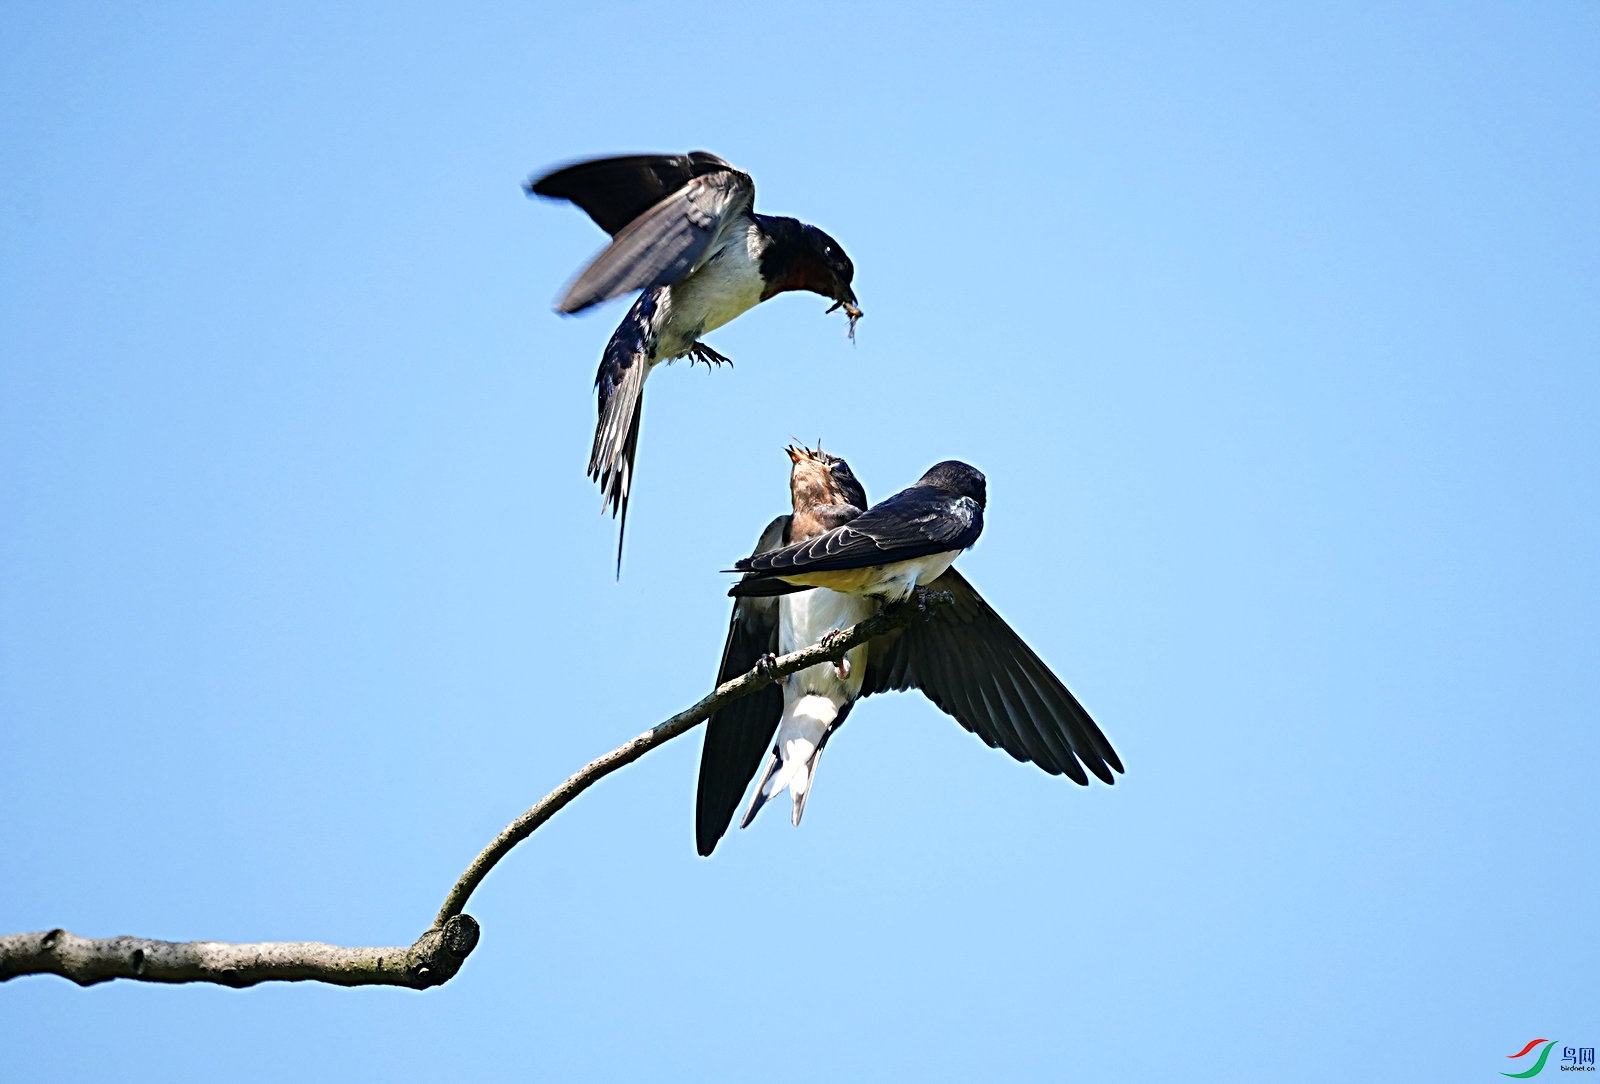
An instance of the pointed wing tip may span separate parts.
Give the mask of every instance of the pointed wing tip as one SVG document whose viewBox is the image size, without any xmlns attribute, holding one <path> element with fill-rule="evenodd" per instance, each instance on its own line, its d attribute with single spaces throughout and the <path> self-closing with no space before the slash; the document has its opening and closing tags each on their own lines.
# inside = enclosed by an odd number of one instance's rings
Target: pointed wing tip
<svg viewBox="0 0 1600 1084">
<path fill-rule="evenodd" d="M 564 169 L 560 168 L 541 174 L 531 174 L 520 183 L 527 199 L 540 198 L 555 201 L 574 202 L 568 193 L 553 186 L 552 182 Z"/>
<path fill-rule="evenodd" d="M 695 835 L 696 854 L 701 858 L 709 858 L 727 830 L 727 825 L 723 824 L 719 831 L 716 823 L 717 819 L 713 810 L 703 807 L 707 799 L 702 790 L 696 794 Z"/>
<path fill-rule="evenodd" d="M 810 587 L 793 585 L 776 578 L 744 578 L 734 584 L 728 591 L 729 597 L 742 598 L 774 598 L 785 595 L 811 590 Z"/>
<path fill-rule="evenodd" d="M 600 300 L 586 295 L 569 292 L 561 297 L 553 306 L 553 311 L 560 315 L 569 316 L 578 314 L 598 304 Z"/>
<path fill-rule="evenodd" d="M 1095 749 L 1102 767 L 1111 769 L 1104 774 L 1096 770 L 1096 775 L 1109 785 L 1114 784 L 1114 776 L 1110 773 L 1126 774 L 1123 764 L 1109 742 L 1090 718 L 1090 723 L 1093 728 L 1090 736 L 1094 741 Z"/>
<path fill-rule="evenodd" d="M 1123 766 L 1115 754 L 1108 749 L 1096 752 L 1100 755 L 1087 756 L 1074 751 L 1077 760 L 1087 767 L 1094 776 L 1105 785 L 1115 786 L 1116 774 L 1125 774 Z M 1082 785 L 1088 786 L 1088 779 L 1083 779 Z"/>
</svg>

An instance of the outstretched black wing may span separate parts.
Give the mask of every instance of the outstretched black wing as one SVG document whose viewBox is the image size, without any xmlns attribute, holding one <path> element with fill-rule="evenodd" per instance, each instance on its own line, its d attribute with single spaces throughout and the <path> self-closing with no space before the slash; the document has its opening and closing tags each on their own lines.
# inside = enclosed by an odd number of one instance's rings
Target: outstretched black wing
<svg viewBox="0 0 1600 1084">
<path fill-rule="evenodd" d="M 728 828 L 745 791 L 773 741 L 783 710 L 782 683 L 776 683 L 727 705 L 709 719 L 703 744 L 696 803 L 696 842 L 699 855 L 709 856 Z M 718 685 L 750 670 L 763 655 L 778 652 L 778 600 L 772 597 L 736 600 L 717 678 Z M 780 516 L 769 524 L 756 545 L 756 554 L 783 545 L 789 529 L 790 516 Z"/>
<path fill-rule="evenodd" d="M 528 194 L 570 201 L 582 209 L 606 232 L 613 236 L 668 195 L 685 186 L 694 177 L 721 171 L 736 172 L 730 164 L 709 152 L 697 151 L 684 155 L 635 155 L 599 158 L 575 162 L 524 183 Z"/>
<path fill-rule="evenodd" d="M 735 570 L 767 577 L 863 568 L 967 548 L 976 542 L 983 528 L 982 508 L 973 500 L 933 486 L 917 485 L 893 495 L 850 522 L 814 538 L 735 562 Z M 732 593 L 740 594 L 737 584 Z"/>
<path fill-rule="evenodd" d="M 1109 742 L 1081 704 L 1045 664 L 957 571 L 951 568 L 928 586 L 954 595 L 954 605 L 941 607 L 929 618 L 871 642 L 862 695 L 918 687 L 936 705 L 992 747 L 999 746 L 1020 761 L 1032 761 L 1051 774 L 1063 774 L 1086 786 L 1085 766 L 1106 784 L 1124 768 Z"/>
<path fill-rule="evenodd" d="M 753 199 L 753 183 L 746 174 L 724 171 L 693 178 L 687 185 L 663 199 L 616 234 L 611 243 L 577 277 L 558 304 L 559 311 L 570 314 L 631 291 L 674 284 L 692 272 L 726 226 L 749 210 Z"/>
<path fill-rule="evenodd" d="M 688 156 L 648 158 L 608 159 L 571 166 L 529 184 L 529 192 L 573 200 L 613 235 L 612 242 L 581 271 L 557 304 L 558 311 L 571 314 L 631 291 L 674 284 L 695 268 L 727 225 L 750 211 L 754 189 L 752 178 L 712 155 L 696 152 Z"/>
</svg>

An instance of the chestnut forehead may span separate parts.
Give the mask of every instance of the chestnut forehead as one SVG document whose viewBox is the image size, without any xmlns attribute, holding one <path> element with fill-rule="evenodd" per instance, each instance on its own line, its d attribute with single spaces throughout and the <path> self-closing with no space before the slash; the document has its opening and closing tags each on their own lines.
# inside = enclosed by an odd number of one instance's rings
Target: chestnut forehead
<svg viewBox="0 0 1600 1084">
<path fill-rule="evenodd" d="M 824 452 L 820 448 L 812 449 L 800 446 L 793 449 L 798 455 L 797 463 L 806 462 L 830 468 L 842 462 L 840 458 Z"/>
</svg>

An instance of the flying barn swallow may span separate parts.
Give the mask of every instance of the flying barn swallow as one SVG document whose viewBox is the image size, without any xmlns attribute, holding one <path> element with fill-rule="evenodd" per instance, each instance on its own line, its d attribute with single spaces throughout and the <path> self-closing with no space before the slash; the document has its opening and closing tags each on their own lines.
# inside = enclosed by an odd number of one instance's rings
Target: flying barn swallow
<svg viewBox="0 0 1600 1084">
<path fill-rule="evenodd" d="M 751 557 L 735 564 L 746 576 L 729 591 L 736 599 L 717 680 L 720 684 L 747 671 L 766 655 L 790 653 L 860 621 L 922 586 L 951 594 L 953 602 L 910 626 L 855 647 L 837 664 L 818 664 L 726 706 L 710 718 L 702 751 L 696 807 L 696 849 L 707 857 L 726 831 L 749 783 L 767 757 L 767 766 L 741 824 L 746 827 L 766 802 L 787 787 L 791 794 L 793 823 L 799 825 L 823 748 L 862 696 L 914 687 L 990 746 L 1087 786 L 1087 770 L 1109 785 L 1123 766 L 1100 728 L 1051 670 L 950 564 L 981 534 L 987 487 L 981 472 L 951 460 L 933 467 L 914 485 L 868 509 L 864 490 L 844 460 L 817 450 L 790 448 L 792 513 L 770 522 Z"/>
<path fill-rule="evenodd" d="M 605 347 L 596 379 L 599 414 L 587 472 L 603 490 L 602 510 L 619 516 L 618 574 L 633 468 L 637 450 L 644 380 L 656 365 L 686 356 L 709 367 L 729 360 L 700 340 L 702 336 L 779 293 L 803 289 L 829 298 L 850 317 L 850 337 L 861 314 L 852 289 L 854 266 L 839 244 L 820 229 L 795 220 L 754 213 L 752 178 L 716 156 L 699 150 L 685 155 L 639 155 L 578 161 L 526 182 L 527 193 L 576 203 L 613 239 L 579 274 L 555 307 L 569 315 L 634 290 L 643 290 Z"/>
</svg>

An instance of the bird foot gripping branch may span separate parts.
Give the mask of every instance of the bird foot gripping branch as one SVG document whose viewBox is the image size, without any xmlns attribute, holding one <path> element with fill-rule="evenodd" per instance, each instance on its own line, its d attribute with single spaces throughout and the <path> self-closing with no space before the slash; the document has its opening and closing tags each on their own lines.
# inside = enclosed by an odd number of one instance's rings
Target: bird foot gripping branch
<svg viewBox="0 0 1600 1084">
<path fill-rule="evenodd" d="M 864 489 L 843 458 L 790 446 L 792 514 L 770 522 L 751 556 L 732 565 L 743 577 L 728 590 L 735 600 L 719 681 L 741 672 L 772 639 L 786 652 L 808 641 L 833 664 L 799 673 L 777 695 L 747 702 L 710 719 L 702 755 L 696 814 L 697 849 L 708 857 L 723 838 L 767 747 L 772 751 L 741 825 L 747 827 L 766 802 L 786 788 L 792 796 L 792 823 L 799 826 L 822 749 L 861 698 L 914 687 L 990 747 L 1087 787 L 1090 773 L 1108 785 L 1123 768 L 1105 735 L 1075 696 L 951 564 L 981 535 L 988 484 L 979 470 L 955 459 L 935 464 L 913 485 L 868 508 Z"/>
<path fill-rule="evenodd" d="M 720 708 L 760 690 L 780 678 L 830 660 L 833 650 L 850 648 L 903 628 L 922 617 L 918 609 L 904 604 L 884 611 L 840 632 L 831 649 L 817 644 L 778 658 L 770 654 L 687 709 L 614 750 L 590 762 L 511 823 L 477 857 L 452 888 L 434 924 L 410 946 L 348 947 L 316 942 L 271 942 L 251 944 L 159 941 L 137 937 L 83 938 L 61 929 L 0 936 L 0 982 L 26 975 L 55 974 L 85 987 L 118 978 L 161 983 L 208 983 L 241 988 L 269 981 L 316 981 L 345 986 L 387 985 L 422 990 L 452 979 L 479 942 L 479 923 L 463 911 L 473 891 L 501 859 L 593 783 L 706 721 Z M 929 610 L 939 609 L 938 592 L 930 592 Z"/>
<path fill-rule="evenodd" d="M 852 667 L 848 652 L 841 655 L 831 663 L 834 671 L 840 681 L 847 681 L 851 675 Z M 827 633 L 818 641 L 819 645 L 830 651 L 837 647 L 842 638 L 843 630 L 836 629 Z"/>
</svg>

